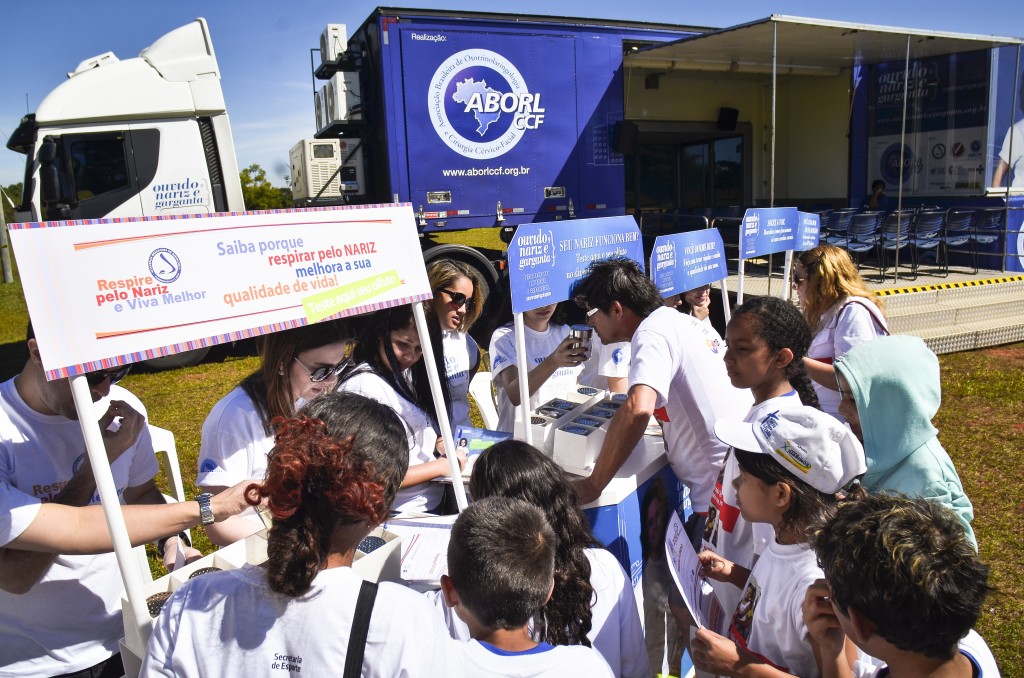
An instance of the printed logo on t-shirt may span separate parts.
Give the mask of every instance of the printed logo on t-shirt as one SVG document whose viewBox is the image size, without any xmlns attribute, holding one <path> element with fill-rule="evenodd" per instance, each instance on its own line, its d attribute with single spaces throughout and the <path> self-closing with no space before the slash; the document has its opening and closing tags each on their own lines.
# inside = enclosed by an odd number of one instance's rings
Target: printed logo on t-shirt
<svg viewBox="0 0 1024 678">
<path fill-rule="evenodd" d="M 706 342 L 710 350 L 716 355 L 719 351 L 719 342 L 708 338 L 706 338 Z"/>
<path fill-rule="evenodd" d="M 507 359 L 503 356 L 497 353 L 492 360 L 492 366 L 496 366 L 506 362 Z"/>
<path fill-rule="evenodd" d="M 624 359 L 624 352 L 620 347 L 612 351 L 612 362 L 617 365 L 621 363 Z"/>
<path fill-rule="evenodd" d="M 750 637 L 755 610 L 761 595 L 761 591 L 755 578 L 751 576 L 747 582 L 742 596 L 733 615 L 730 627 L 730 632 L 734 640 L 739 643 L 745 648 Z"/>
<path fill-rule="evenodd" d="M 729 631 L 730 637 L 741 647 L 752 653 L 761 660 L 777 669 L 786 673 L 790 673 L 788 669 L 772 662 L 763 655 L 747 646 L 751 636 L 756 608 L 761 596 L 761 590 L 755 578 L 751 576 L 748 580 L 741 598 L 733 615 Z"/>
<path fill-rule="evenodd" d="M 726 532 L 732 533 L 734 530 L 741 512 L 739 508 L 728 504 L 724 498 L 722 479 L 717 482 L 711 498 L 711 505 L 716 508 L 717 521 Z M 709 514 L 709 523 L 711 522 Z"/>
<path fill-rule="evenodd" d="M 269 667 L 273 670 L 281 670 L 296 673 L 300 673 L 302 669 L 302 657 L 297 655 L 291 655 L 274 653 L 274 658 Z"/>
<path fill-rule="evenodd" d="M 77 457 L 73 463 L 72 468 L 72 476 L 76 474 L 85 458 L 87 454 L 83 453 Z"/>
<path fill-rule="evenodd" d="M 199 471 L 202 473 L 208 473 L 214 471 L 218 469 L 218 465 L 214 461 L 210 459 L 206 459 L 201 463 Z"/>
</svg>

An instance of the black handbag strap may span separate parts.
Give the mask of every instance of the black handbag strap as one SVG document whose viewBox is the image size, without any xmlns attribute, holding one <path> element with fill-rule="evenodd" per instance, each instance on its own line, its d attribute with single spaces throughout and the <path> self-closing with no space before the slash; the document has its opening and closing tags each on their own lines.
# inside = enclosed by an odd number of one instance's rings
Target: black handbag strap
<svg viewBox="0 0 1024 678">
<path fill-rule="evenodd" d="M 361 585 L 353 620 L 346 656 L 343 678 L 358 678 L 361 674 L 361 669 L 371 616 L 379 584 L 363 581 Z"/>
</svg>

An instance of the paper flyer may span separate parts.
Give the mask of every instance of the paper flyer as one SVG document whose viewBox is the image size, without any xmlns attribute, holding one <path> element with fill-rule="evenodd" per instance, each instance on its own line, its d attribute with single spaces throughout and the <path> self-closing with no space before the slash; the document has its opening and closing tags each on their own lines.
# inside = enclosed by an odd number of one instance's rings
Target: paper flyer
<svg viewBox="0 0 1024 678">
<path fill-rule="evenodd" d="M 665 547 L 671 575 L 692 617 L 699 628 L 708 628 L 722 634 L 722 623 L 724 616 L 720 605 L 707 578 L 701 574 L 701 567 L 697 555 L 677 513 L 673 512 L 666 532 Z"/>
</svg>

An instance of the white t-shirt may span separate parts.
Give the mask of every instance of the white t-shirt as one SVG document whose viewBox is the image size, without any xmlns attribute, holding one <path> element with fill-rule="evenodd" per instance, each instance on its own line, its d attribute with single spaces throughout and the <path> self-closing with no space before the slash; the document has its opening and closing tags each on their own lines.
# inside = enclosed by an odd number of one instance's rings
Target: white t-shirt
<svg viewBox="0 0 1024 678">
<path fill-rule="evenodd" d="M 120 600 L 124 588 L 113 552 L 94 556 L 58 556 L 39 582 L 22 596 L 0 591 L 0 676 L 47 676 L 78 671 L 100 663 L 118 651 L 117 640 L 124 636 Z M 0 385 L 0 482 L 6 495 L 3 504 L 24 507 L 36 502 L 49 502 L 71 478 L 85 458 L 85 445 L 79 422 L 59 415 L 43 415 L 30 408 L 19 395 L 12 379 Z M 111 468 L 118 494 L 151 481 L 158 469 L 148 428 L 143 426 L 137 442 L 116 460 Z M 97 419 L 106 411 L 110 400 L 138 400 L 123 388 L 114 385 L 108 396 L 94 404 Z M 5 543 L 24 530 L 26 514 L 24 508 L 9 518 L 12 526 L 5 528 Z M 90 503 L 100 503 L 96 493 Z"/>
<path fill-rule="evenodd" d="M 461 664 L 462 675 L 478 678 L 561 678 L 567 676 L 585 676 L 589 678 L 610 677 L 614 675 L 599 653 L 594 649 L 580 645 L 568 646 L 553 646 L 543 642 L 531 650 L 515 653 L 504 651 L 476 640 L 457 644 L 457 655 Z"/>
<path fill-rule="evenodd" d="M 959 652 L 965 656 L 971 661 L 977 678 L 1000 678 L 1000 672 L 995 659 L 985 641 L 973 628 L 958 644 Z M 858 661 L 854 663 L 853 672 L 856 678 L 887 678 L 889 674 L 888 665 Z"/>
<path fill-rule="evenodd" d="M 238 386 L 217 402 L 203 424 L 198 463 L 199 470 L 196 482 L 197 486 L 232 486 L 246 479 L 262 479 L 266 474 L 267 456 L 274 444 L 273 436 L 267 434 L 256 406 L 242 387 Z"/>
<path fill-rule="evenodd" d="M 406 424 L 407 430 L 410 466 L 436 460 L 433 454 L 438 435 L 430 417 L 415 404 L 407 400 L 397 392 L 382 378 L 371 370 L 364 370 L 353 375 L 338 386 L 339 391 L 357 393 L 383 404 L 393 409 Z M 440 483 L 426 482 L 398 489 L 393 507 L 394 512 L 428 512 L 437 508 L 442 500 L 443 487 Z"/>
<path fill-rule="evenodd" d="M 616 558 L 604 548 L 585 548 L 585 554 L 591 566 L 590 582 L 595 591 L 592 601 L 592 627 L 587 637 L 611 668 L 614 675 L 626 678 L 649 678 L 651 671 L 644 640 L 644 632 L 640 619 L 631 581 Z M 446 603 L 439 591 L 424 594 L 435 607 L 439 622 L 445 626 L 453 638 L 464 641 L 470 639 L 469 628 Z"/>
<path fill-rule="evenodd" d="M 141 672 L 141 676 L 341 676 L 362 578 L 348 567 L 337 567 L 318 572 L 308 593 L 295 599 L 270 591 L 263 567 L 247 565 L 240 569 L 206 574 L 184 583 L 166 603 L 155 625 Z M 362 677 L 422 676 L 426 678 L 451 675 L 454 643 L 436 622 L 430 604 L 416 593 L 399 585 L 383 582 L 379 587 L 370 620 L 362 668 Z"/>
<path fill-rule="evenodd" d="M 492 379 L 496 388 L 499 420 L 496 430 L 513 432 L 515 419 L 521 416 L 520 408 L 512 405 L 500 384 L 498 375 L 508 368 L 517 366 L 514 329 L 510 323 L 495 330 L 492 336 L 489 351 L 492 369 Z M 569 326 L 551 323 L 543 333 L 524 326 L 527 357 L 531 369 L 544 361 L 570 332 Z M 529 404 L 531 411 L 553 398 L 563 398 L 576 384 L 583 366 L 559 367 L 537 390 L 530 398 Z"/>
<path fill-rule="evenodd" d="M 877 307 L 869 301 L 857 297 L 842 299 L 822 315 L 807 353 L 810 358 L 830 364 L 856 346 L 881 336 L 888 334 L 884 317 Z M 846 420 L 838 414 L 838 406 L 841 399 L 837 391 L 813 382 L 813 387 L 819 399 L 822 410 L 844 422 Z"/>
<path fill-rule="evenodd" d="M 1010 167 L 1010 175 L 1012 179 L 1011 187 L 1024 187 L 1024 118 L 1013 124 L 1007 131 L 998 157 Z M 1010 148 L 1011 132 L 1013 136 L 1012 144 L 1014 156 L 1011 163 Z"/>
<path fill-rule="evenodd" d="M 614 555 L 602 548 L 589 548 L 584 551 L 591 565 L 590 582 L 594 589 L 592 608 L 592 627 L 588 635 L 594 649 L 599 652 L 611 668 L 614 675 L 626 678 L 649 678 L 652 674 L 645 643 L 643 630 L 633 590 L 632 582 Z"/>
<path fill-rule="evenodd" d="M 267 434 L 256 406 L 242 387 L 238 386 L 217 402 L 203 423 L 200 448 L 197 462 L 198 470 L 196 485 L 202 487 L 229 487 L 248 479 L 262 480 L 266 475 L 267 456 L 274 446 L 274 437 Z M 249 508 L 240 514 L 260 528 L 264 525 L 253 508 Z"/>
<path fill-rule="evenodd" d="M 656 407 L 665 409 L 655 416 L 667 423 L 665 438 L 667 458 L 676 476 L 690 488 L 693 511 L 706 512 L 728 446 L 718 440 L 714 433 L 714 423 L 719 419 L 741 419 L 752 403 L 752 397 L 748 389 L 736 389 L 731 385 L 722 359 L 725 350 L 712 327 L 671 308 L 661 307 L 643 320 L 633 336 L 629 385 L 645 384 L 657 392 Z"/>
<path fill-rule="evenodd" d="M 721 472 L 712 497 L 703 540 L 704 547 L 747 569 L 751 569 L 768 542 L 774 540 L 774 531 L 771 525 L 766 523 L 750 523 L 742 517 L 733 481 L 739 476 L 740 470 L 734 452 L 730 449 Z M 784 395 L 769 399 L 751 408 L 743 421 L 755 423 L 771 412 L 801 406 L 801 401 L 795 390 Z M 728 615 L 736 608 L 742 591 L 730 583 L 710 580 L 722 609 Z"/>
<path fill-rule="evenodd" d="M 455 330 L 442 331 L 443 352 L 445 363 L 445 370 L 451 401 L 451 427 L 453 432 L 460 426 L 472 426 L 470 418 L 469 387 L 472 376 L 480 359 L 479 348 L 473 337 Z"/>
<path fill-rule="evenodd" d="M 805 544 L 780 544 L 772 539 L 752 570 L 732 618 L 729 634 L 733 640 L 776 667 L 802 678 L 817 678 L 820 674 L 816 663 L 807 628 L 803 620 L 802 606 L 807 589 L 815 580 L 823 577 L 823 572 L 817 565 L 816 554 Z"/>
<path fill-rule="evenodd" d="M 608 378 L 624 378 L 628 377 L 630 367 L 631 347 L 629 342 L 618 342 L 610 344 L 604 344 L 594 332 L 592 336 L 591 349 L 591 356 L 583 366 L 583 370 L 578 377 L 578 383 L 603 390 L 608 390 Z"/>
<path fill-rule="evenodd" d="M 5 546 L 20 536 L 36 518 L 41 504 L 40 500 L 12 487 L 7 481 L 3 479 L 0 483 L 0 547 Z"/>
</svg>

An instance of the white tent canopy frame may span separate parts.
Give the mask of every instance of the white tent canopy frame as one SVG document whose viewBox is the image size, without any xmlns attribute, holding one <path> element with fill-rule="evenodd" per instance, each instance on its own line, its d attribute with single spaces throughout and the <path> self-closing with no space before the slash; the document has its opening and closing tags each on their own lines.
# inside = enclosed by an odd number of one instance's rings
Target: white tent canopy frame
<svg viewBox="0 0 1024 678">
<path fill-rule="evenodd" d="M 838 75 L 843 69 L 904 59 L 903 113 L 901 127 L 901 167 L 907 124 L 907 92 L 910 60 L 1008 46 L 1017 46 L 1019 77 L 1021 47 L 1024 41 L 1019 38 L 914 29 L 780 15 L 772 15 L 764 19 L 682 39 L 678 41 L 638 51 L 624 58 L 626 67 L 674 71 L 734 72 L 766 76 L 771 83 L 770 151 L 769 168 L 769 207 L 775 207 L 776 175 L 776 123 L 778 75 L 814 77 Z M 897 210 L 902 209 L 904 185 L 901 172 L 897 195 Z M 898 276 L 900 251 L 896 249 L 894 276 Z M 786 254 L 786 274 L 791 269 L 792 251 Z M 1003 259 L 1005 268 L 1006 252 L 1004 246 Z"/>
</svg>

